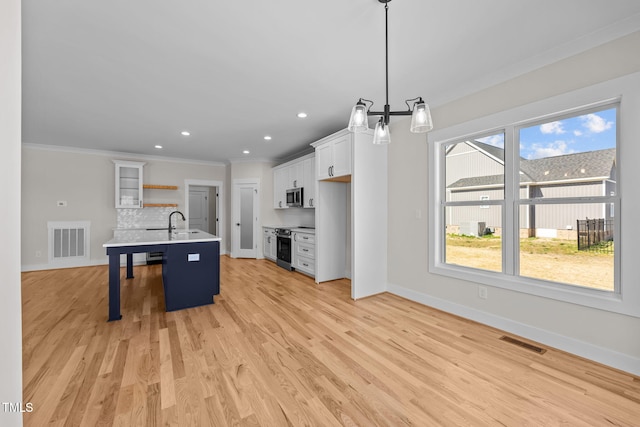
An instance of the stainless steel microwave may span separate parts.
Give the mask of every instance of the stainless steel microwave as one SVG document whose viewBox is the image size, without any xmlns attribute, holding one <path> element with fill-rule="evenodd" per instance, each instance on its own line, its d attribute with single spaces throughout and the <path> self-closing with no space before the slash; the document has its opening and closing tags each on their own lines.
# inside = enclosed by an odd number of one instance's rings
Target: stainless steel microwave
<svg viewBox="0 0 640 427">
<path fill-rule="evenodd" d="M 286 190 L 286 205 L 289 207 L 302 207 L 303 203 L 303 188 L 295 188 Z"/>
</svg>

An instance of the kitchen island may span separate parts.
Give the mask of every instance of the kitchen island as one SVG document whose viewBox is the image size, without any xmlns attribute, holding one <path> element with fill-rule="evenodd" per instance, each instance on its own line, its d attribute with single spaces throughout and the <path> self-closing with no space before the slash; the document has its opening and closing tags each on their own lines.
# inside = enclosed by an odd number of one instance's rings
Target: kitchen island
<svg viewBox="0 0 640 427">
<path fill-rule="evenodd" d="M 120 305 L 120 255 L 125 254 L 127 259 L 126 268 L 126 278 L 133 278 L 133 253 L 162 252 L 162 271 L 166 310 L 170 311 L 213 303 L 213 296 L 219 294 L 219 268 L 220 237 L 198 230 L 161 230 L 131 229 L 129 230 L 115 230 L 113 239 L 103 244 L 109 258 L 109 321 L 121 320 Z"/>
</svg>

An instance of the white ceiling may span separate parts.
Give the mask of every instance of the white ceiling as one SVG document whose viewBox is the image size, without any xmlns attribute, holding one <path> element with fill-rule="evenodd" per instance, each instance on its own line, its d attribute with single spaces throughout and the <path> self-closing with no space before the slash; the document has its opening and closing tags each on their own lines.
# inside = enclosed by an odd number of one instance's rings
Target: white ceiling
<svg viewBox="0 0 640 427">
<path fill-rule="evenodd" d="M 376 101 L 375 110 L 384 106 L 384 7 L 378 0 L 272 1 L 248 0 L 121 0 L 99 1 L 75 0 L 23 0 L 23 142 L 222 162 L 239 159 L 278 160 L 307 149 L 310 143 L 346 126 L 352 105 L 361 97 Z M 397 0 L 389 3 L 390 103 L 393 110 L 405 109 L 404 99 L 420 96 L 435 106 L 640 29 L 640 0 Z M 309 114 L 305 120 L 295 117 L 300 110 Z M 191 137 L 180 136 L 181 130 L 190 130 Z M 263 135 L 274 137 L 265 143 Z"/>
</svg>

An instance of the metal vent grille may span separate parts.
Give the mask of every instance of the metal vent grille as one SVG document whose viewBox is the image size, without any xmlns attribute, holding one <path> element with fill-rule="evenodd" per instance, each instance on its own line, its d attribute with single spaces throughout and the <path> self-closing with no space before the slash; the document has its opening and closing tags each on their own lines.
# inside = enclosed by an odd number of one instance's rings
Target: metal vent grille
<svg viewBox="0 0 640 427">
<path fill-rule="evenodd" d="M 89 259 L 89 245 L 90 223 L 87 221 L 75 221 L 73 222 L 48 222 L 49 236 L 49 258 L 51 262 L 68 261 L 72 261 L 75 263 L 84 261 Z"/>
<path fill-rule="evenodd" d="M 524 342 L 512 337 L 507 336 L 503 336 L 499 339 L 512 344 L 517 345 L 531 351 L 535 352 L 539 354 L 544 354 L 547 350 L 529 343 Z"/>
</svg>

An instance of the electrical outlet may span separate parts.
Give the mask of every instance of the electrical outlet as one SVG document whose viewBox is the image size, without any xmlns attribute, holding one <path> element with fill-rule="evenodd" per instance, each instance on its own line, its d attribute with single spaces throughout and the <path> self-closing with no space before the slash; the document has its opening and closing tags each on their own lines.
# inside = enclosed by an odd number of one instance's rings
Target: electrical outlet
<svg viewBox="0 0 640 427">
<path fill-rule="evenodd" d="M 488 291 L 487 287 L 483 286 L 478 286 L 478 294 L 479 298 L 483 299 L 487 299 L 488 295 Z"/>
<path fill-rule="evenodd" d="M 39 250 L 38 249 L 35 253 L 36 258 L 38 258 L 42 257 L 42 252 Z"/>
</svg>

